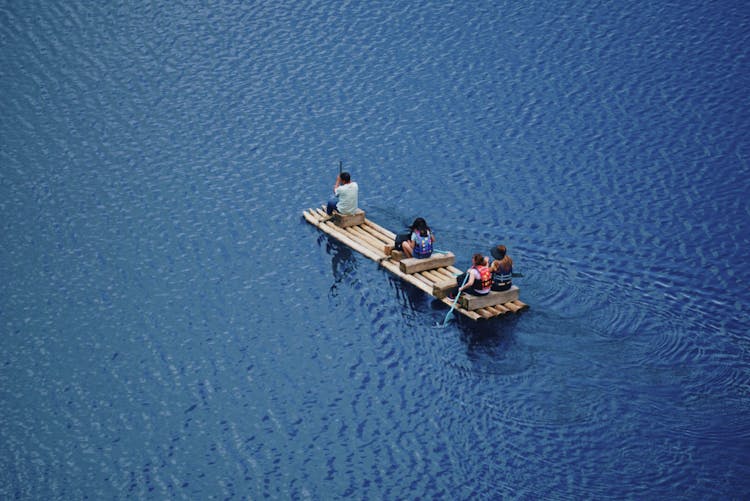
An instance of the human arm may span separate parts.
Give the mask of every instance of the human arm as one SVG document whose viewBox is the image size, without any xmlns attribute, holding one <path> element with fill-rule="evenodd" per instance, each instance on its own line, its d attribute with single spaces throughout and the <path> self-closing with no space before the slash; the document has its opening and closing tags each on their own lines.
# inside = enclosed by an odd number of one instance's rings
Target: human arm
<svg viewBox="0 0 750 501">
<path fill-rule="evenodd" d="M 468 279 L 466 279 L 465 283 L 461 288 L 460 286 L 459 291 L 463 291 L 473 285 L 475 279 L 472 267 L 471 269 L 467 270 Z"/>
</svg>

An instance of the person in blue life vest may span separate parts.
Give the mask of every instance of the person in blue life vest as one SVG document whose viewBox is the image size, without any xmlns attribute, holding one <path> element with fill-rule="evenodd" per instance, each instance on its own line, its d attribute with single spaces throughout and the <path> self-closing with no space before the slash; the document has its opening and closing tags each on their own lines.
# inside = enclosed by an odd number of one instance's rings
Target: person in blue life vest
<svg viewBox="0 0 750 501">
<path fill-rule="evenodd" d="M 504 291 L 512 288 L 513 261 L 507 254 L 507 248 L 503 245 L 497 245 L 490 250 L 491 254 L 494 259 L 490 266 L 492 277 L 492 282 L 491 291 Z"/>
<path fill-rule="evenodd" d="M 430 257 L 433 251 L 433 244 L 435 240 L 434 235 L 424 219 L 420 217 L 417 217 L 410 228 L 411 232 L 409 240 L 401 242 L 401 248 L 407 258 L 412 257 L 422 259 Z"/>
<path fill-rule="evenodd" d="M 490 292 L 492 284 L 492 274 L 487 264 L 487 258 L 480 253 L 475 253 L 472 259 L 472 266 L 464 273 L 457 277 L 457 286 L 448 294 L 448 298 L 455 299 L 459 292 L 480 296 L 486 295 Z"/>
<path fill-rule="evenodd" d="M 345 215 L 352 215 L 357 211 L 358 205 L 358 184 L 351 180 L 351 176 L 349 172 L 341 172 L 337 177 L 334 187 L 334 195 L 328 201 L 326 211 L 328 215 L 332 215 L 334 211 L 338 212 Z"/>
<path fill-rule="evenodd" d="M 385 245 L 384 252 L 387 256 L 390 255 L 392 250 L 395 249 L 403 252 L 405 257 L 426 258 L 431 256 L 435 239 L 434 234 L 424 219 L 418 216 L 406 231 L 397 234 L 393 245 Z"/>
</svg>

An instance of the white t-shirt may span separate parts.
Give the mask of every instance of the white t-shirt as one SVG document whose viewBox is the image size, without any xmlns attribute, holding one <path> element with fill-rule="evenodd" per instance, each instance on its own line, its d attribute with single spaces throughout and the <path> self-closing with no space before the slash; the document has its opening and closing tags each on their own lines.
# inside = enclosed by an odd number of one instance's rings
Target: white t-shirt
<svg viewBox="0 0 750 501">
<path fill-rule="evenodd" d="M 335 190 L 335 194 L 338 196 L 337 211 L 342 214 L 350 215 L 356 212 L 358 205 L 358 187 L 357 183 L 352 181 L 346 184 L 342 184 Z"/>
</svg>

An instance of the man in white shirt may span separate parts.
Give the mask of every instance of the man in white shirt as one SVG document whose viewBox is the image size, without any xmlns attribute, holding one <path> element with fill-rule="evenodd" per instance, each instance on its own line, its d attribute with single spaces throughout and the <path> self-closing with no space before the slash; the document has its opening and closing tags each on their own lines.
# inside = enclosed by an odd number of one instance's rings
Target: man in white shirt
<svg viewBox="0 0 750 501">
<path fill-rule="evenodd" d="M 351 175 L 347 172 L 341 172 L 337 178 L 334 188 L 334 196 L 328 202 L 326 211 L 329 216 L 335 210 L 344 215 L 350 215 L 355 213 L 358 207 L 358 186 L 356 182 L 351 181 Z"/>
</svg>

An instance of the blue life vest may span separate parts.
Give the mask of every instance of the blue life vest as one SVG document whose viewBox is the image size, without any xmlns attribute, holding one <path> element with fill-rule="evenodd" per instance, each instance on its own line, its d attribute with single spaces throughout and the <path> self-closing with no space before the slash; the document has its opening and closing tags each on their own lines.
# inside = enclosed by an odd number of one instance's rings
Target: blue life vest
<svg viewBox="0 0 750 501">
<path fill-rule="evenodd" d="M 492 285 L 493 289 L 497 290 L 501 290 L 508 289 L 512 283 L 512 265 L 507 270 L 499 269 L 492 273 Z"/>
<path fill-rule="evenodd" d="M 427 236 L 421 236 L 418 232 L 414 232 L 415 242 L 413 253 L 414 258 L 425 258 L 430 257 L 433 251 L 431 236 L 431 234 L 428 230 Z"/>
</svg>

